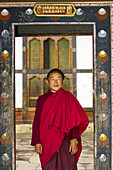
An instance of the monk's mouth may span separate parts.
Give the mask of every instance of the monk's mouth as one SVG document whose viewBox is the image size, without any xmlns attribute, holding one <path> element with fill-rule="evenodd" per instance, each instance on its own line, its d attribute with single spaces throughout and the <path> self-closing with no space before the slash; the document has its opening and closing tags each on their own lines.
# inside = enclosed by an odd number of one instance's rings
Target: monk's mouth
<svg viewBox="0 0 113 170">
<path fill-rule="evenodd" d="M 60 85 L 54 85 L 54 87 L 58 87 Z"/>
</svg>

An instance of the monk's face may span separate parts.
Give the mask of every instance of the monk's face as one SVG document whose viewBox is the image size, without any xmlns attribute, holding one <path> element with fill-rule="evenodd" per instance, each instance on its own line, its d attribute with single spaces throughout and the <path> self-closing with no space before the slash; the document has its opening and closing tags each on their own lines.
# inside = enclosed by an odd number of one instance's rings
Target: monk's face
<svg viewBox="0 0 113 170">
<path fill-rule="evenodd" d="M 62 86 L 64 81 L 61 74 L 56 72 L 57 73 L 51 73 L 47 81 L 47 84 L 48 82 L 50 89 L 51 87 L 52 92 L 57 92 Z"/>
</svg>

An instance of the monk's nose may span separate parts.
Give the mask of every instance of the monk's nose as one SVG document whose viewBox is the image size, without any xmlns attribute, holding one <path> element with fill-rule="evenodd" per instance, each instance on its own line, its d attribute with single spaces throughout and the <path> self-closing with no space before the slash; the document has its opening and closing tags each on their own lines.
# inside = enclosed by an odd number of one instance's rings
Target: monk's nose
<svg viewBox="0 0 113 170">
<path fill-rule="evenodd" d="M 57 84 L 59 82 L 56 80 L 53 82 Z"/>
</svg>

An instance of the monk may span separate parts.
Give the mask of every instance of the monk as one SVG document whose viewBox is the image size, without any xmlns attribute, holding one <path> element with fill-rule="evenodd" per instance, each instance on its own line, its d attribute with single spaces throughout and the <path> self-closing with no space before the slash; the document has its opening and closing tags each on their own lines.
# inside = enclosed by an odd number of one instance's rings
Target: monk
<svg viewBox="0 0 113 170">
<path fill-rule="evenodd" d="M 51 69 L 47 75 L 47 84 L 49 85 L 50 89 L 44 94 L 40 96 L 37 100 L 35 115 L 33 124 L 32 129 L 32 138 L 31 145 L 35 146 L 35 151 L 39 154 L 42 168 L 42 170 L 77 170 L 77 162 L 79 158 L 80 154 L 82 150 L 81 139 L 81 135 L 86 129 L 88 125 L 89 121 L 86 114 L 76 98 L 69 92 L 64 90 L 62 87 L 65 80 L 64 81 L 64 76 L 63 72 L 59 69 L 54 68 L 56 69 Z"/>
</svg>

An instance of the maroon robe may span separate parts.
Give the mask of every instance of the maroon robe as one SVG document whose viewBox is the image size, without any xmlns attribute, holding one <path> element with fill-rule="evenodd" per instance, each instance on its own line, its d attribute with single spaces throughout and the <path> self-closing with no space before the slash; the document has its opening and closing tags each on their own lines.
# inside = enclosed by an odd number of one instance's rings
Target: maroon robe
<svg viewBox="0 0 113 170">
<path fill-rule="evenodd" d="M 33 125 L 32 134 L 32 138 L 31 145 L 34 146 L 39 143 L 41 143 L 40 138 L 40 118 L 43 106 L 48 97 L 52 95 L 53 94 L 49 89 L 48 92 L 47 92 L 40 96 L 39 97 L 37 100 L 35 114 Z M 74 126 L 76 127 L 72 128 L 69 134 L 65 134 L 64 140 L 69 141 L 72 139 L 79 139 L 79 134 L 78 127 Z"/>
<path fill-rule="evenodd" d="M 72 155 L 71 154 L 69 151 L 70 142 L 65 140 L 63 140 L 63 141 L 60 148 L 54 155 L 49 162 L 42 167 L 42 170 L 77 170 L 77 166 L 76 161 L 75 155 L 76 154 Z"/>
<path fill-rule="evenodd" d="M 42 143 L 43 153 L 44 154 L 40 155 L 41 165 L 44 166 L 50 160 L 60 147 L 64 139 L 66 139 L 66 136 L 68 136 L 67 139 L 72 139 L 74 138 L 70 135 L 71 130 L 73 133 L 73 129 L 79 132 L 78 138 L 79 142 L 79 150 L 76 154 L 76 160 L 78 160 L 81 150 L 81 142 L 80 137 L 81 133 L 85 130 L 89 122 L 87 117 L 84 111 L 78 102 L 72 94 L 66 91 L 61 88 L 58 92 L 54 93 L 47 98 L 45 102 L 43 102 L 43 106 L 41 109 L 41 116 L 38 123 L 39 123 L 41 128 L 37 129 L 36 130 L 37 124 L 35 128 L 36 113 L 33 125 L 33 130 L 32 143 L 30 144 L 34 145 L 37 143 Z M 44 94 L 46 96 L 50 91 Z M 37 139 L 35 141 L 35 134 Z M 39 136 L 40 133 L 40 138 Z M 71 136 L 72 138 L 69 137 Z M 37 134 L 36 131 L 37 130 Z"/>
</svg>

